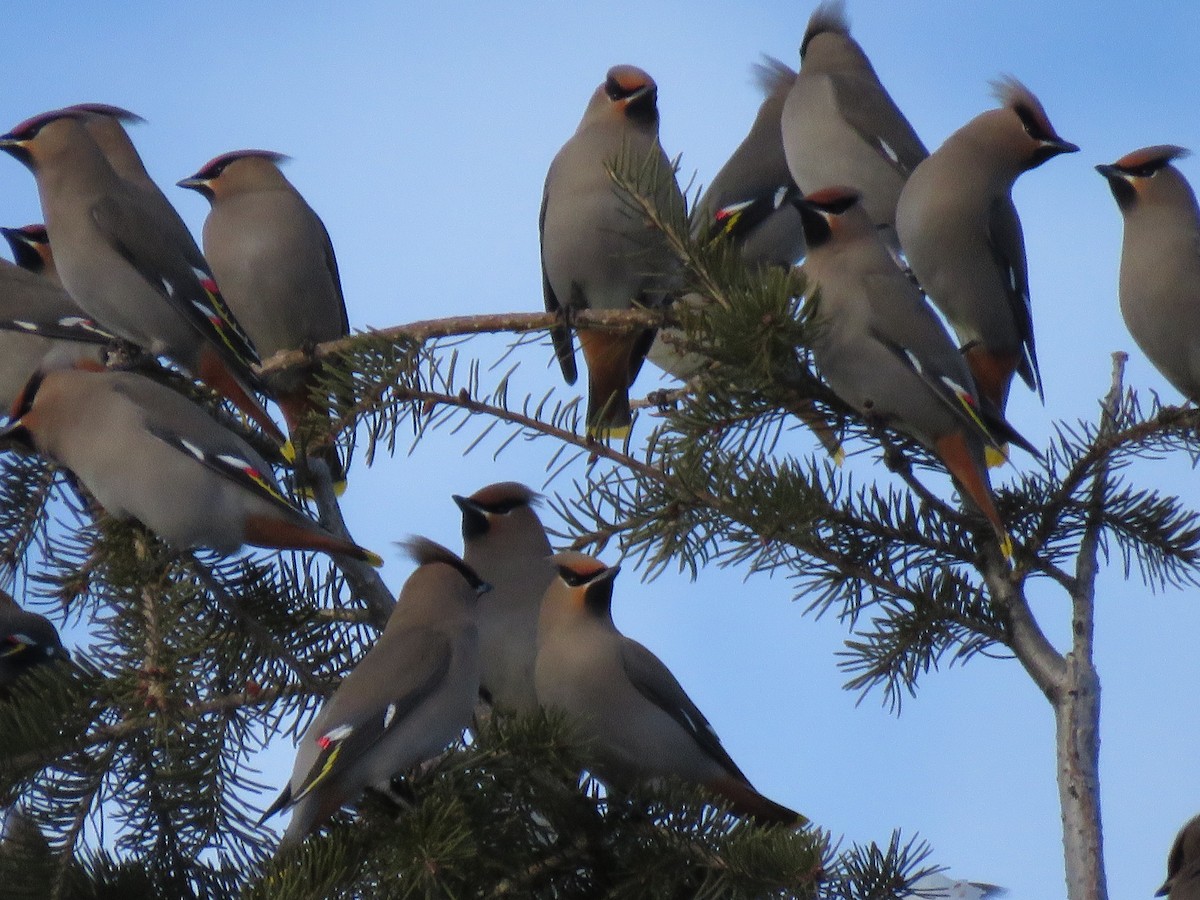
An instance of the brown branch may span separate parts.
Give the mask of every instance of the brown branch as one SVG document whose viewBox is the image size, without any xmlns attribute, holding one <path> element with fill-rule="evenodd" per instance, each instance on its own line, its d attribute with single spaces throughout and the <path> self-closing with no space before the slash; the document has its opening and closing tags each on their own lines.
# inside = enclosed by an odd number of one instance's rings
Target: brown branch
<svg viewBox="0 0 1200 900">
<path fill-rule="evenodd" d="M 417 321 L 409 324 L 365 331 L 358 334 L 319 344 L 309 350 L 281 351 L 263 362 L 259 369 L 260 374 L 272 373 L 311 363 L 313 358 L 322 359 L 351 351 L 366 338 L 372 340 L 385 339 L 395 341 L 405 340 L 421 343 L 432 339 L 475 334 L 504 332 L 521 333 L 546 330 L 563 322 L 562 316 L 551 313 L 495 313 Z M 615 311 L 578 310 L 571 313 L 570 321 L 574 328 L 620 331 L 634 331 L 671 324 L 672 318 L 668 312 L 636 309 Z"/>
<path fill-rule="evenodd" d="M 678 489 L 679 483 L 663 471 L 608 446 L 529 416 L 498 406 L 474 399 L 464 390 L 452 395 L 433 391 L 415 391 L 400 388 L 400 395 L 407 399 L 426 404 L 451 405 L 475 414 L 487 415 L 551 437 L 611 461 L 641 476 Z M 913 603 L 924 602 L 924 597 L 865 568 L 848 566 L 844 558 L 819 542 L 801 542 L 788 540 L 787 544 L 868 583 L 872 586 Z M 748 528 L 752 528 L 731 505 L 710 492 L 688 488 L 685 492 L 691 495 L 694 501 Z M 848 516 L 831 514 L 840 512 L 830 508 L 831 518 L 864 529 L 867 524 Z M 958 556 L 953 550 L 938 542 L 922 541 L 926 548 Z M 590 536 L 595 535 L 598 541 L 600 533 L 594 531 Z"/>
<path fill-rule="evenodd" d="M 385 627 L 395 605 L 394 597 L 377 570 L 365 562 L 339 554 L 330 556 L 334 563 L 341 571 L 354 596 L 364 602 L 372 625 L 381 631 Z M 327 530 L 348 541 L 354 542 L 340 509 L 328 464 L 321 458 L 310 458 L 305 461 L 311 487 L 321 523 Z"/>
</svg>

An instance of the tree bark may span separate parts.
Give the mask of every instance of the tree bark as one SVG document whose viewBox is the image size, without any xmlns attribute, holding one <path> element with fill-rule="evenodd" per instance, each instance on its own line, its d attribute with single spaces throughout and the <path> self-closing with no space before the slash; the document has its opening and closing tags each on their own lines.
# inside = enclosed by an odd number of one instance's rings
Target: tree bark
<svg viewBox="0 0 1200 900">
<path fill-rule="evenodd" d="M 1097 462 L 1092 481 L 1088 519 L 1081 541 L 1076 570 L 1076 587 L 1072 594 L 1072 648 L 1066 658 L 1066 688 L 1055 701 L 1057 773 L 1063 826 L 1064 857 L 1069 900 L 1107 900 L 1099 790 L 1099 753 L 1100 681 L 1094 665 L 1094 631 L 1095 585 L 1098 572 L 1098 547 L 1109 474 L 1108 456 L 1104 456 Z M 1103 405 L 1098 442 L 1115 431 L 1123 390 L 1123 375 L 1127 354 L 1114 352 L 1112 385 Z"/>
</svg>

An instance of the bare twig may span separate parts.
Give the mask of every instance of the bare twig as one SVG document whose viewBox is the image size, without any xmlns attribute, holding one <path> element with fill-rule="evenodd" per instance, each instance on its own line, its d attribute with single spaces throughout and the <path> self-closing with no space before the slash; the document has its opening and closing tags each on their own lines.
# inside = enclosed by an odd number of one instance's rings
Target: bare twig
<svg viewBox="0 0 1200 900">
<path fill-rule="evenodd" d="M 371 623 L 380 631 L 385 627 L 395 605 L 392 594 L 376 569 L 365 562 L 338 554 L 331 558 L 342 572 L 354 596 L 365 603 Z M 311 458 L 306 460 L 310 484 L 321 522 L 327 530 L 344 539 L 354 542 L 343 518 L 327 463 L 321 458 Z"/>
<path fill-rule="evenodd" d="M 310 350 L 283 351 L 264 361 L 259 370 L 263 374 L 310 364 L 313 358 L 322 359 L 349 351 L 365 338 L 373 339 L 406 340 L 419 343 L 435 338 L 485 333 L 508 332 L 520 333 L 545 330 L 562 322 L 561 317 L 550 313 L 499 313 L 425 320 L 403 325 L 373 330 L 317 345 Z M 660 327 L 672 321 L 669 311 L 634 310 L 615 311 L 580 310 L 573 313 L 571 321 L 574 328 L 622 331 L 636 331 L 651 327 Z"/>
</svg>

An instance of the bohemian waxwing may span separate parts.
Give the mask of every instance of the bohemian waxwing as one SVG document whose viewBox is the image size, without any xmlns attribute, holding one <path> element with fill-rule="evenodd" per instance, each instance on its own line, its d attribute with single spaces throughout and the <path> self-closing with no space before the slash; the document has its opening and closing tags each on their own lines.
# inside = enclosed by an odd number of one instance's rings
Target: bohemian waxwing
<svg viewBox="0 0 1200 900">
<path fill-rule="evenodd" d="M 765 96 L 750 131 L 706 189 L 690 216 L 692 235 L 701 241 L 725 235 L 739 247 L 742 259 L 750 266 L 764 265 L 790 268 L 804 253 L 803 233 L 798 211 L 793 203 L 787 202 L 788 189 L 795 187 L 785 155 L 781 131 L 781 114 L 786 99 L 796 79 L 796 73 L 780 61 L 767 57 L 754 71 Z"/>
<path fill-rule="evenodd" d="M 58 288 L 62 288 L 62 283 L 57 271 L 47 232 L 43 224 L 36 223 L 17 228 L 0 227 L 0 232 L 9 244 L 15 263 L 22 268 L 45 278 Z"/>
<path fill-rule="evenodd" d="M 56 629 L 44 616 L 23 610 L 7 592 L 0 590 L 0 691 L 7 689 L 19 676 L 34 666 L 55 659 L 69 659 Z"/>
<path fill-rule="evenodd" d="M 260 547 L 311 550 L 343 555 L 381 566 L 377 555 L 326 531 L 283 497 L 267 462 L 240 437 L 215 421 L 205 410 L 169 388 L 133 372 L 60 369 L 36 374 L 13 408 L 10 423 L 0 435 L 22 442 L 72 471 L 108 513 L 119 518 L 135 518 L 168 543 L 180 548 L 206 547 L 228 555 L 248 543 Z"/>
<path fill-rule="evenodd" d="M 897 230 L 907 261 L 915 277 L 955 331 L 981 395 L 1003 413 L 1014 372 L 1043 397 L 1043 388 L 1036 358 L 1023 232 L 1010 192 L 1018 176 L 1051 158 L 1080 149 L 1058 136 L 1038 99 L 1021 82 L 1007 77 L 994 85 L 1002 106 L 979 115 L 946 139 L 940 148 L 919 165 L 906 184 L 897 211 Z"/>
<path fill-rule="evenodd" d="M 594 91 L 578 129 L 553 159 L 546 179 L 539 224 L 545 305 L 548 312 L 562 312 L 567 321 L 550 332 L 565 380 L 572 385 L 577 377 L 569 318 L 572 310 L 622 310 L 637 306 L 656 308 L 666 303 L 678 266 L 662 232 L 650 226 L 615 185 L 610 171 L 640 179 L 664 216 L 682 218 L 683 200 L 671 165 L 658 140 L 657 84 L 646 72 L 630 65 L 611 67 L 604 83 Z M 631 417 L 627 394 L 655 337 L 653 328 L 633 333 L 606 332 L 593 329 L 579 333 L 589 374 L 587 433 L 605 440 L 627 435 Z"/>
<path fill-rule="evenodd" d="M 1164 145 L 1141 148 L 1108 165 L 1096 166 L 1106 178 L 1123 215 L 1124 233 L 1119 282 L 1120 307 L 1128 329 L 1142 351 L 1171 384 L 1192 401 L 1200 401 L 1200 263 L 1200 213 L 1193 190 L 1172 161 L 1188 154 L 1182 147 Z"/>
<path fill-rule="evenodd" d="M 785 159 L 780 131 L 780 111 L 797 73 L 779 61 L 768 57 L 754 71 L 765 95 L 749 133 L 714 178 L 690 214 L 691 235 L 700 242 L 723 240 L 738 248 L 741 259 L 749 266 L 776 266 L 788 269 L 803 253 L 803 234 L 798 211 L 791 199 L 796 190 Z M 648 359 L 661 369 L 685 381 L 702 368 L 706 359 L 698 354 L 683 353 L 671 342 L 683 337 L 677 329 L 660 332 L 648 354 Z M 704 303 L 701 295 L 688 293 L 681 300 L 685 303 Z"/>
<path fill-rule="evenodd" d="M 833 392 L 862 415 L 906 433 L 936 454 L 995 530 L 1006 559 L 1011 556 L 1011 543 L 993 500 L 987 471 L 985 447 L 1001 452 L 1003 442 L 1011 440 L 1036 453 L 998 414 L 992 419 L 981 409 L 967 365 L 940 321 L 913 284 L 897 266 L 852 188 L 829 188 L 807 195 L 801 203 L 808 249 L 804 271 L 816 300 L 817 333 L 812 344 L 814 360 Z"/>
<path fill-rule="evenodd" d="M 652 652 L 616 630 L 611 613 L 613 581 L 620 567 L 609 568 L 594 558 L 568 550 L 550 558 L 557 571 L 543 599 L 538 628 L 538 651 L 535 674 L 538 699 L 545 708 L 561 710 L 572 720 L 582 741 L 586 767 L 617 789 L 633 781 L 671 776 L 703 785 L 724 798 L 738 815 L 751 816 L 764 824 L 804 825 L 806 818 L 758 793 L 727 753 L 713 729 L 665 665 Z"/>
<path fill-rule="evenodd" d="M 283 350 L 307 348 L 348 335 L 349 325 L 333 246 L 322 221 L 278 168 L 287 157 L 270 151 L 244 150 L 223 154 L 205 164 L 196 174 L 177 183 L 198 192 L 212 203 L 203 231 L 204 252 L 232 311 L 265 359 Z M 310 412 L 327 415 L 327 405 L 314 401 L 313 392 L 320 366 L 310 366 L 268 376 L 264 380 L 273 399 L 279 404 L 294 439 L 301 423 Z M 344 486 L 344 471 L 335 449 L 329 444 L 322 451 L 337 485 Z"/>
<path fill-rule="evenodd" d="M 797 76 L 795 72 L 780 61 L 768 57 L 754 70 L 765 96 L 750 131 L 699 200 L 691 216 L 692 236 L 699 240 L 723 239 L 738 247 L 741 258 L 748 266 L 775 266 L 788 269 L 804 254 L 803 230 L 797 203 L 799 193 L 788 167 L 781 132 L 781 111 Z M 678 378 L 689 379 L 703 367 L 707 359 L 699 353 L 681 353 L 671 341 L 682 336 L 676 329 L 669 329 L 659 333 L 647 356 L 654 364 Z M 790 410 L 805 422 L 839 464 L 844 458 L 836 433 L 807 399 L 794 402 Z M 689 293 L 682 298 L 682 303 L 703 303 L 701 295 Z"/>
<path fill-rule="evenodd" d="M 537 625 L 542 598 L 556 572 L 549 559 L 553 551 L 534 507 L 540 496 L 525 486 L 511 481 L 489 485 L 468 497 L 452 497 L 462 512 L 463 560 L 494 588 L 480 600 L 478 611 L 481 664 L 481 692 L 495 706 L 519 713 L 529 713 L 539 708 L 533 679 L 537 648 Z"/>
<path fill-rule="evenodd" d="M 782 137 L 791 174 L 802 193 L 807 193 L 833 185 L 848 185 L 859 191 L 870 220 L 884 230 L 884 238 L 889 247 L 894 243 L 896 204 L 906 179 L 927 154 L 926 148 L 881 83 L 861 46 L 851 37 L 842 0 L 827 0 L 813 11 L 800 47 L 801 66 L 782 111 Z"/>
<path fill-rule="evenodd" d="M 24 163 L 35 175 L 48 231 L 62 282 L 75 301 L 105 329 L 147 350 L 168 357 L 226 397 L 288 450 L 287 440 L 252 394 L 259 381 L 249 366 L 259 361 L 255 348 L 227 309 L 209 270 L 193 244 L 181 244 L 173 221 L 156 214 L 157 207 L 146 202 L 144 192 L 131 186 L 114 171 L 85 126 L 86 113 L 55 110 L 25 121 L 0 138 L 0 148 Z"/>
<path fill-rule="evenodd" d="M 451 551 L 427 539 L 417 538 L 406 543 L 417 568 L 404 585 L 383 633 L 324 705 L 299 744 L 291 779 L 277 800 L 264 812 L 263 820 L 284 808 L 295 807 L 280 847 L 297 844 L 344 805 L 353 803 L 368 786 L 387 791 L 391 778 L 429 759 L 459 737 L 471 720 L 479 689 L 479 645 L 476 624 L 476 601 L 490 586 Z"/>
<path fill-rule="evenodd" d="M 1187 822 L 1178 833 L 1170 850 L 1167 863 L 1167 877 L 1162 886 L 1156 891 L 1155 896 L 1164 896 L 1171 900 L 1200 900 L 1200 816 L 1196 816 Z"/>
<path fill-rule="evenodd" d="M 41 275 L 35 274 L 0 258 L 0 409 L 10 409 L 30 378 L 49 357 L 61 362 L 80 361 L 102 364 L 105 347 L 113 338 L 87 318 L 66 292 Z"/>
</svg>

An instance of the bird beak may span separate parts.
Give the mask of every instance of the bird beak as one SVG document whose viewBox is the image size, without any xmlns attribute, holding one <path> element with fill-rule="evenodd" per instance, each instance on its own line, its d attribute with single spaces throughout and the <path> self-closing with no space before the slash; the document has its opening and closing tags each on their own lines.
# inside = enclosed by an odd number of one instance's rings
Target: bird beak
<svg viewBox="0 0 1200 900">
<path fill-rule="evenodd" d="M 825 213 L 812 205 L 802 198 L 796 198 L 795 205 L 800 214 L 802 227 L 807 245 L 811 249 L 818 247 L 827 242 L 832 236 L 832 229 L 828 218 Z"/>
<path fill-rule="evenodd" d="M 9 422 L 0 428 L 0 446 L 13 444 L 33 450 L 32 436 L 23 424 L 20 418 Z"/>
<path fill-rule="evenodd" d="M 477 504 L 468 498 L 458 495 L 453 495 L 452 498 L 463 514 L 462 534 L 465 540 L 479 537 L 487 533 L 490 527 L 489 521 L 485 511 Z"/>
<path fill-rule="evenodd" d="M 1095 165 L 1096 171 L 1106 178 L 1111 191 L 1119 207 L 1123 212 L 1133 207 L 1137 203 L 1138 191 L 1137 183 L 1125 172 L 1116 166 L 1109 164 Z"/>
<path fill-rule="evenodd" d="M 657 90 L 649 85 L 645 85 L 624 99 L 626 115 L 635 120 L 653 120 L 657 113 L 656 103 L 657 99 Z"/>
<path fill-rule="evenodd" d="M 1055 150 L 1058 154 L 1079 152 L 1079 146 L 1071 142 L 1059 139 L 1052 141 L 1046 143 Z"/>
<path fill-rule="evenodd" d="M 177 186 L 195 191 L 207 199 L 211 202 L 214 196 L 211 180 L 195 175 L 181 180 L 177 182 Z"/>
<path fill-rule="evenodd" d="M 27 147 L 27 141 L 16 138 L 12 133 L 0 135 L 0 150 L 8 153 L 12 156 L 20 161 L 25 162 L 29 157 L 29 151 Z"/>
</svg>

